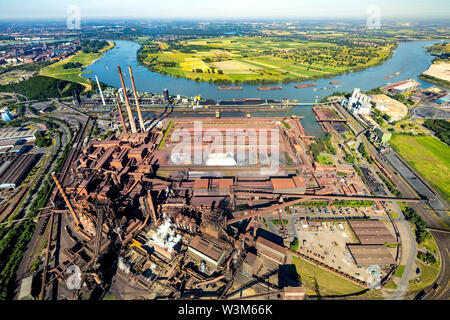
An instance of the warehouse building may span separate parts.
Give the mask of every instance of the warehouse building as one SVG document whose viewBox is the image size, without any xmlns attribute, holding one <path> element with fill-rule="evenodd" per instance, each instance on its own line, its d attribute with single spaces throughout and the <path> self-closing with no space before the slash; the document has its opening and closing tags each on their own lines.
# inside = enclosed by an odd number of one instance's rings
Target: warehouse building
<svg viewBox="0 0 450 320">
<path fill-rule="evenodd" d="M 14 143 L 18 142 L 22 142 L 35 141 L 36 137 L 35 136 L 37 132 L 37 130 L 33 130 L 28 128 L 20 127 L 12 127 L 8 128 L 0 128 L 0 142 L 3 141 L 10 141 Z"/>
<path fill-rule="evenodd" d="M 248 253 L 243 263 L 243 268 L 242 270 L 245 275 L 250 276 L 257 274 L 261 267 L 261 262 L 256 255 L 252 253 Z"/>
<path fill-rule="evenodd" d="M 258 255 L 264 258 L 271 260 L 276 263 L 282 265 L 280 264 L 285 264 L 287 256 L 286 255 L 286 248 L 279 245 L 273 242 L 261 237 L 259 237 L 256 242 L 256 247 Z"/>
<path fill-rule="evenodd" d="M 388 89 L 391 93 L 395 95 L 400 94 L 404 94 L 404 93 L 417 91 L 420 87 L 420 83 L 413 79 L 397 83 L 389 87 Z"/>
<path fill-rule="evenodd" d="M 396 263 L 396 258 L 391 254 L 392 248 L 387 247 L 383 245 L 366 245 L 352 244 L 348 244 L 347 246 L 353 258 L 358 266 L 381 265 L 390 265 Z"/>
<path fill-rule="evenodd" d="M 226 250 L 220 247 L 214 243 L 206 239 L 199 236 L 196 236 L 190 243 L 188 247 L 188 252 L 192 257 L 197 259 L 201 261 L 205 261 L 206 265 L 207 265 L 216 269 L 221 266 L 224 261 L 226 257 Z"/>
<path fill-rule="evenodd" d="M 380 142 L 381 145 L 386 146 L 392 137 L 392 133 L 384 129 L 377 128 L 375 129 L 376 137 L 377 141 Z"/>
<path fill-rule="evenodd" d="M 0 188 L 14 188 L 20 185 L 20 184 L 25 178 L 33 167 L 39 160 L 42 154 L 26 154 L 24 155 L 20 155 L 16 158 L 8 163 L 8 166 L 4 169 L 0 175 Z"/>
<path fill-rule="evenodd" d="M 365 220 L 366 221 L 349 221 L 349 225 L 361 244 L 383 244 L 383 245 L 387 243 L 392 244 L 397 242 L 391 232 L 386 228 L 385 224 L 381 221 Z"/>
<path fill-rule="evenodd" d="M 291 178 L 272 178 L 271 180 L 274 192 L 285 193 L 305 193 L 306 189 L 306 184 L 304 180 L 301 176 L 295 176 Z"/>
</svg>

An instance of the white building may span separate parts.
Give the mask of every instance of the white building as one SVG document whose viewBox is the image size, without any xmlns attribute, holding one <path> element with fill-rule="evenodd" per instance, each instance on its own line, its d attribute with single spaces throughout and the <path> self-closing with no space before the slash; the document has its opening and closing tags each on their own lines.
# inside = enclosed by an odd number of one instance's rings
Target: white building
<svg viewBox="0 0 450 320">
<path fill-rule="evenodd" d="M 360 89 L 359 88 L 355 88 L 352 95 L 348 100 L 346 103 L 343 103 L 349 111 L 355 115 L 359 115 L 370 114 L 372 106 L 371 104 L 372 98 L 369 96 L 365 94 L 361 93 Z"/>
</svg>

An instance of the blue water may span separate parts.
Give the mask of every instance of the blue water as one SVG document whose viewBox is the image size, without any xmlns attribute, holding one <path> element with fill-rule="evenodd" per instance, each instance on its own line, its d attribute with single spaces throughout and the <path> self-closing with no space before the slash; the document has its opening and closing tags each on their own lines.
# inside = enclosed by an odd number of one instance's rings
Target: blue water
<svg viewBox="0 0 450 320">
<path fill-rule="evenodd" d="M 320 99 L 337 91 L 352 91 L 356 87 L 366 91 L 373 88 L 411 78 L 416 79 L 425 89 L 433 85 L 416 77 L 429 68 L 433 57 L 425 51 L 425 47 L 435 44 L 440 41 L 423 41 L 400 43 L 391 59 L 381 65 L 372 67 L 361 71 L 350 73 L 332 78 L 309 81 L 303 83 L 316 83 L 318 88 L 328 88 L 324 90 L 315 90 L 311 88 L 297 89 L 293 87 L 301 82 L 282 85 L 284 90 L 268 91 L 257 91 L 258 85 L 242 85 L 243 91 L 221 91 L 217 89 L 217 85 L 206 82 L 198 82 L 152 72 L 138 63 L 136 54 L 140 47 L 138 43 L 121 40 L 110 40 L 115 42 L 116 46 L 101 58 L 88 67 L 84 76 L 93 80 L 96 74 L 100 81 L 114 87 L 120 87 L 120 81 L 117 70 L 117 66 L 121 66 L 127 87 L 131 87 L 128 71 L 128 65 L 132 67 L 137 89 L 139 91 L 156 92 L 161 93 L 166 87 L 171 95 L 200 96 L 204 98 L 221 99 L 246 98 L 280 99 L 285 98 L 296 99 L 302 102 L 314 102 L 316 98 Z M 277 112 L 276 116 L 285 116 L 293 114 L 306 117 L 302 122 L 308 134 L 317 135 L 322 131 L 316 122 L 310 106 L 297 106 L 287 112 Z M 255 116 L 272 116 L 276 113 L 263 112 L 251 114 Z M 399 76 L 387 80 L 383 78 L 396 72 L 400 72 Z M 329 81 L 340 81 L 337 88 L 332 88 Z M 222 116 L 228 116 L 224 112 Z"/>
</svg>

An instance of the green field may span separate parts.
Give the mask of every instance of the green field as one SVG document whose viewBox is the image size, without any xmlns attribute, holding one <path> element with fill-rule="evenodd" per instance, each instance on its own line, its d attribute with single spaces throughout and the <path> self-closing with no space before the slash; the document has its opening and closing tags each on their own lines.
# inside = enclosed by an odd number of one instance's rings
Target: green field
<svg viewBox="0 0 450 320">
<path fill-rule="evenodd" d="M 328 271 L 324 270 L 305 261 L 293 256 L 292 261 L 295 265 L 303 286 L 307 288 L 310 294 L 316 295 L 318 290 L 322 296 L 333 295 L 347 295 L 363 291 L 363 288 Z"/>
<path fill-rule="evenodd" d="M 110 46 L 104 48 L 97 53 L 85 53 L 81 51 L 67 58 L 41 69 L 40 74 L 44 76 L 50 77 L 73 82 L 78 83 L 85 86 L 86 90 L 92 90 L 89 80 L 83 77 L 81 68 L 74 68 L 64 69 L 63 66 L 69 62 L 76 63 L 81 63 L 85 67 L 91 64 L 96 60 L 100 58 L 103 54 L 114 46 L 114 43 L 108 41 Z"/>
<path fill-rule="evenodd" d="M 416 265 L 421 268 L 421 273 L 418 278 L 420 279 L 420 282 L 416 282 L 415 279 L 409 281 L 409 290 L 414 291 L 419 291 L 427 287 L 433 283 L 439 274 L 440 269 L 440 265 L 435 266 L 433 265 L 427 265 L 417 259 L 416 260 Z"/>
<path fill-rule="evenodd" d="M 379 45 L 372 46 L 356 45 L 349 47 L 328 42 L 297 40 L 285 38 L 234 37 L 224 38 L 192 39 L 188 40 L 165 42 L 145 42 L 138 54 L 138 60 L 152 71 L 200 81 L 209 81 L 219 83 L 243 82 L 261 84 L 266 83 L 300 81 L 324 77 L 328 77 L 350 71 L 357 70 L 381 63 L 390 57 L 392 45 L 387 44 L 383 46 Z"/>
<path fill-rule="evenodd" d="M 445 196 L 449 199 L 450 197 L 450 181 L 448 177 L 450 176 L 450 147 L 437 139 L 429 136 L 412 136 L 408 135 L 394 134 L 390 142 L 391 146 L 416 170 L 426 179 L 432 184 Z"/>
<path fill-rule="evenodd" d="M 318 158 L 318 162 L 323 165 L 334 166 L 335 164 L 331 156 L 327 155 L 320 155 L 316 158 Z"/>
</svg>

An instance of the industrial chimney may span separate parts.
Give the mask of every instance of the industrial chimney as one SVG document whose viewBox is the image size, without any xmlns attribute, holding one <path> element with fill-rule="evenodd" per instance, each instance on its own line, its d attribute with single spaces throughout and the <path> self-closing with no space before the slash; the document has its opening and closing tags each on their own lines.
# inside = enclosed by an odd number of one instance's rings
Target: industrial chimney
<svg viewBox="0 0 450 320">
<path fill-rule="evenodd" d="M 128 132 L 125 121 L 121 108 L 119 100 L 119 98 L 117 95 L 116 100 L 116 101 L 119 113 L 123 128 L 125 134 L 126 133 Z"/>
<path fill-rule="evenodd" d="M 145 132 L 145 127 L 141 111 L 137 93 L 134 80 L 134 76 L 133 75 L 131 66 L 128 66 L 128 67 L 130 74 L 131 81 L 134 94 L 136 106 L 138 114 L 140 125 L 141 130 L 144 132 Z"/>
<path fill-rule="evenodd" d="M 164 101 L 167 103 L 169 103 L 169 93 L 168 89 L 164 89 L 164 95 L 163 93 L 164 97 Z"/>
<path fill-rule="evenodd" d="M 128 97 L 127 92 L 123 78 L 120 66 L 118 66 L 118 70 L 120 78 L 124 96 L 127 108 L 127 111 L 131 128 L 132 133 L 136 133 L 137 132 L 136 128 L 136 124 L 135 124 L 133 115 L 129 101 Z"/>
<path fill-rule="evenodd" d="M 95 77 L 98 87 L 101 97 L 103 105 L 106 106 L 106 105 L 103 93 L 97 76 L 96 74 Z"/>
</svg>

